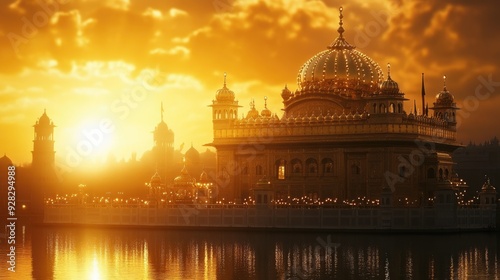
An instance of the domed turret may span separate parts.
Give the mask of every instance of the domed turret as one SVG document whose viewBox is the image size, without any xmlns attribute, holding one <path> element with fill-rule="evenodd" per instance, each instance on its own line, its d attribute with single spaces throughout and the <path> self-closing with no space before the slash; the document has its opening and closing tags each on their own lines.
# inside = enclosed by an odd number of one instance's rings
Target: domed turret
<svg viewBox="0 0 500 280">
<path fill-rule="evenodd" d="M 338 92 L 367 93 L 371 93 L 376 90 L 383 79 L 383 74 L 378 64 L 366 55 L 358 51 L 344 39 L 343 34 L 342 7 L 340 9 L 340 19 L 338 31 L 339 35 L 336 40 L 323 51 L 310 58 L 300 69 L 298 74 L 297 81 L 299 90 L 313 90 L 322 89 L 328 92 Z"/>
<path fill-rule="evenodd" d="M 446 106 L 452 106 L 454 102 L 454 96 L 447 90 L 446 83 L 446 76 L 444 76 L 444 86 L 442 91 L 436 95 L 436 101 L 435 105 Z"/>
<path fill-rule="evenodd" d="M 399 93 L 399 87 L 397 83 L 393 80 L 392 79 L 390 73 L 390 65 L 388 62 L 388 75 L 387 80 L 386 80 L 381 84 L 380 89 L 381 93 L 384 94 L 390 95 L 394 95 Z"/>
<path fill-rule="evenodd" d="M 216 91 L 216 100 L 220 102 L 229 101 L 229 102 L 233 102 L 235 99 L 235 95 L 233 91 L 227 88 L 226 83 L 226 78 L 227 76 L 225 72 L 224 75 L 224 83 L 222 88 Z"/>
<path fill-rule="evenodd" d="M 49 126 L 51 125 L 50 120 L 46 113 L 46 111 L 44 108 L 44 112 L 43 114 L 39 119 L 38 124 L 39 124 L 43 126 Z"/>
</svg>

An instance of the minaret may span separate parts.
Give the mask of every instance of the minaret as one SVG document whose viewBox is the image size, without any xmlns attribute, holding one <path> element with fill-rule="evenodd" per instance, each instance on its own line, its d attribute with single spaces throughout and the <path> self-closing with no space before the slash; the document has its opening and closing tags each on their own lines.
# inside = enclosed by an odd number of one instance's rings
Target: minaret
<svg viewBox="0 0 500 280">
<path fill-rule="evenodd" d="M 235 100 L 235 96 L 234 92 L 227 88 L 227 76 L 224 72 L 224 82 L 223 87 L 216 92 L 216 99 L 212 101 L 212 105 L 208 105 L 212 107 L 213 117 L 213 125 L 214 131 L 221 129 L 228 129 L 237 118 L 239 105 L 237 100 Z"/>
<path fill-rule="evenodd" d="M 55 159 L 54 142 L 53 134 L 55 125 L 53 123 L 46 114 L 46 109 L 43 114 L 35 124 L 34 127 L 34 138 L 33 142 L 34 144 L 32 154 L 32 166 L 37 169 L 44 168 L 53 168 L 55 163 Z"/>
<path fill-rule="evenodd" d="M 34 134 L 31 171 L 32 175 L 30 177 L 30 202 L 27 206 L 30 213 L 35 216 L 35 221 L 39 221 L 43 218 L 44 206 L 44 198 L 55 193 L 58 183 L 55 171 L 54 130 L 55 125 L 53 123 L 46 114 L 46 109 L 34 126 Z"/>
<path fill-rule="evenodd" d="M 174 176 L 168 176 L 173 166 L 173 152 L 174 134 L 173 132 L 164 121 L 163 116 L 163 104 L 161 104 L 161 109 L 160 114 L 161 118 L 153 133 L 153 137 L 154 143 L 153 152 L 157 171 L 160 177 L 163 182 L 169 182 Z"/>
</svg>

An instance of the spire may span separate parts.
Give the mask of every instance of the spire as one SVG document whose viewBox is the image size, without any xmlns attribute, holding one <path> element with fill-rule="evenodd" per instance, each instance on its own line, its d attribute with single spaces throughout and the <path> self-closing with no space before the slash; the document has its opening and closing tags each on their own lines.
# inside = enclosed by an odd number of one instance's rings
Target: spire
<svg viewBox="0 0 500 280">
<path fill-rule="evenodd" d="M 427 110 L 425 106 L 425 94 L 424 77 L 424 73 L 422 73 L 422 87 L 421 91 L 422 103 L 422 107 L 423 111 L 422 111 L 424 115 L 427 115 Z"/>
<path fill-rule="evenodd" d="M 344 30 L 343 25 L 343 7 L 339 7 L 339 26 L 337 30 L 339 34 L 339 35 L 335 40 L 334 42 L 330 44 L 327 48 L 331 49 L 342 50 L 346 50 L 344 49 L 351 50 L 355 48 L 355 47 L 349 44 L 343 37 Z"/>
<path fill-rule="evenodd" d="M 227 74 L 228 73 L 224 72 L 224 89 L 226 86 Z"/>
<path fill-rule="evenodd" d="M 163 122 L 163 115 L 164 111 L 163 106 L 163 102 L 161 102 L 161 122 Z"/>
<path fill-rule="evenodd" d="M 445 74 L 443 77 L 443 91 L 447 91 L 446 84 L 446 78 L 447 78 Z"/>
<path fill-rule="evenodd" d="M 264 97 L 265 105 L 265 109 L 267 109 L 267 96 Z"/>
<path fill-rule="evenodd" d="M 416 117 L 417 113 L 416 100 L 414 100 L 414 114 Z"/>
<path fill-rule="evenodd" d="M 392 79 L 391 78 L 390 74 L 391 68 L 391 67 L 390 63 L 387 63 L 388 80 Z"/>
<path fill-rule="evenodd" d="M 344 30 L 343 25 L 343 16 L 342 11 L 343 13 L 343 7 L 340 7 L 339 10 L 339 28 L 337 30 L 339 34 L 339 35 L 342 39 Z"/>
</svg>

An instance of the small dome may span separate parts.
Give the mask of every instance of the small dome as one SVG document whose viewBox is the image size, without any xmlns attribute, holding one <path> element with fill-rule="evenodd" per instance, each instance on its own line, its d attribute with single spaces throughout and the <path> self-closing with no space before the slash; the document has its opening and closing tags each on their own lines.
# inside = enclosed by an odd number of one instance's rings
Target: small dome
<svg viewBox="0 0 500 280">
<path fill-rule="evenodd" d="M 496 193 L 496 191 L 495 187 L 494 187 L 490 184 L 490 180 L 491 179 L 487 178 L 481 189 L 481 192 L 484 193 Z"/>
<path fill-rule="evenodd" d="M 11 159 L 4 154 L 4 156 L 0 158 L 0 166 L 9 166 L 13 165 L 13 164 L 11 160 Z"/>
<path fill-rule="evenodd" d="M 224 83 L 222 88 L 216 91 L 216 100 L 220 102 L 220 101 L 225 102 L 223 101 L 229 102 L 227 101 L 231 102 L 235 100 L 235 96 L 234 92 L 227 88 L 226 83 L 226 73 L 224 73 Z"/>
<path fill-rule="evenodd" d="M 264 108 L 265 107 L 261 112 L 261 116 L 265 118 L 270 118 L 272 116 L 272 112 L 267 108 L 267 97 L 265 97 L 265 104 Z"/>
<path fill-rule="evenodd" d="M 210 180 L 208 175 L 203 169 L 203 171 L 200 176 L 200 182 L 209 182 Z"/>
<path fill-rule="evenodd" d="M 282 91 L 281 96 L 285 102 L 287 100 L 292 96 L 292 92 L 287 88 L 287 86 L 286 84 L 283 90 Z"/>
<path fill-rule="evenodd" d="M 446 76 L 443 77 L 444 81 L 444 86 L 442 91 L 436 95 L 436 105 L 447 106 L 452 106 L 454 102 L 454 96 L 447 90 L 446 83 Z"/>
<path fill-rule="evenodd" d="M 150 184 L 153 185 L 159 185 L 163 182 L 162 181 L 160 176 L 156 171 L 155 174 L 151 177 Z"/>
<path fill-rule="evenodd" d="M 181 171 L 181 174 L 174 179 L 174 185 L 178 186 L 189 185 L 193 185 L 197 182 L 196 181 L 193 177 L 192 178 L 189 174 L 186 168 L 186 166 L 185 165 Z"/>
<path fill-rule="evenodd" d="M 392 79 L 390 75 L 390 64 L 388 64 L 388 75 L 387 80 L 383 81 L 381 85 L 380 86 L 381 93 L 384 94 L 394 95 L 399 93 L 399 87 L 397 83 L 393 80 Z"/>
<path fill-rule="evenodd" d="M 46 113 L 46 111 L 44 108 L 44 112 L 43 114 L 39 119 L 38 124 L 43 125 L 48 125 L 46 126 L 50 125 L 50 120 Z"/>
<path fill-rule="evenodd" d="M 191 162 L 195 162 L 195 163 L 200 161 L 200 153 L 194 148 L 192 144 L 191 143 L 191 147 L 186 151 L 185 156 L 186 160 Z"/>
<path fill-rule="evenodd" d="M 251 107 L 247 114 L 246 118 L 249 119 L 256 119 L 260 116 L 258 111 L 255 108 L 255 103 L 253 100 L 250 104 Z"/>
<path fill-rule="evenodd" d="M 163 141 L 173 142 L 173 134 L 172 130 L 169 129 L 167 124 L 162 120 L 161 121 L 156 127 L 154 133 L 154 138 L 158 140 Z"/>
</svg>

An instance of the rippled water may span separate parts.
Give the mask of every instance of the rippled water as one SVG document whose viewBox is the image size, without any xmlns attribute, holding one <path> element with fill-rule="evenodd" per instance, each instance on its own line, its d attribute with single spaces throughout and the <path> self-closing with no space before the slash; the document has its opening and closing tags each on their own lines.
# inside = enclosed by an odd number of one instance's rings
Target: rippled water
<svg viewBox="0 0 500 280">
<path fill-rule="evenodd" d="M 19 227 L 17 233 L 17 264 L 15 274 L 6 270 L 7 246 L 3 239 L 0 245 L 2 265 L 0 279 L 216 279 L 432 279 L 500 279 L 500 235 L 493 233 L 483 233 L 420 235 L 322 233 L 221 231 L 163 230 L 47 227 Z"/>
</svg>

